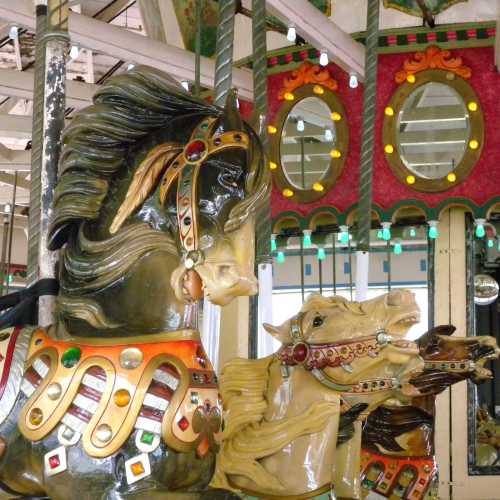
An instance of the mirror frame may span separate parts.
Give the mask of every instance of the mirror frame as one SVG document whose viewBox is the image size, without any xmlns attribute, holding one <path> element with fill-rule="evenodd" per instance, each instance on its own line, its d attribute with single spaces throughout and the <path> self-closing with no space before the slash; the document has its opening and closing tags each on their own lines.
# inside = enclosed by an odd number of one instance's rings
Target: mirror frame
<svg viewBox="0 0 500 500">
<path fill-rule="evenodd" d="M 384 111 L 384 119 L 382 135 L 384 152 L 386 158 L 392 171 L 401 182 L 411 189 L 423 192 L 442 192 L 453 188 L 465 180 L 470 173 L 480 157 L 484 143 L 484 116 L 477 95 L 469 83 L 459 76 L 452 72 L 440 69 L 431 69 L 416 73 L 412 79 L 408 79 L 397 88 Z M 454 89 L 463 100 L 469 114 L 470 132 L 468 142 L 474 140 L 478 142 L 477 148 L 473 149 L 467 144 L 462 159 L 455 169 L 456 181 L 450 181 L 445 177 L 430 179 L 419 176 L 405 165 L 402 159 L 398 143 L 397 130 L 398 117 L 408 97 L 418 88 L 432 82 L 445 84 Z M 476 103 L 477 107 L 475 111 L 470 110 L 469 103 Z M 392 146 L 393 152 L 387 151 L 388 146 Z M 388 108 L 392 108 L 392 114 L 387 113 Z M 408 182 L 408 178 L 414 181 L 413 183 Z"/>
<path fill-rule="evenodd" d="M 286 198 L 299 203 L 309 203 L 319 200 L 329 192 L 335 184 L 343 169 L 348 152 L 349 136 L 349 129 L 346 116 L 346 112 L 342 102 L 336 94 L 320 84 L 305 84 L 293 90 L 293 99 L 284 101 L 275 117 L 273 133 L 270 134 L 270 165 L 273 179 L 280 192 Z M 341 116 L 339 120 L 333 120 L 335 124 L 336 138 L 334 149 L 340 152 L 340 157 L 331 159 L 329 167 L 317 182 L 322 186 L 323 190 L 307 189 L 299 189 L 288 180 L 281 161 L 281 136 L 288 116 L 296 104 L 308 97 L 315 97 L 323 101 L 330 108 L 330 114 L 337 113 Z"/>
</svg>

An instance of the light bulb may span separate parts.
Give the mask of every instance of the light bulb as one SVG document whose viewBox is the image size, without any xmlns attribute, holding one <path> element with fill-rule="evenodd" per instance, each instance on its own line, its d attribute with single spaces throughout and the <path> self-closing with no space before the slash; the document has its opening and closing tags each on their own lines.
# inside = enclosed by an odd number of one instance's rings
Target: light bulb
<svg viewBox="0 0 500 500">
<path fill-rule="evenodd" d="M 14 40 L 18 38 L 18 27 L 16 26 L 12 26 L 9 31 L 9 38 L 12 40 Z"/>
<path fill-rule="evenodd" d="M 181 84 L 183 88 L 187 91 L 189 91 L 189 82 L 185 80 L 181 81 Z"/>
<path fill-rule="evenodd" d="M 344 225 L 340 226 L 339 240 L 341 243 L 342 244 L 347 245 L 349 242 L 349 231 L 348 226 Z"/>
<path fill-rule="evenodd" d="M 305 130 L 305 124 L 303 119 L 301 118 L 299 118 L 297 122 L 297 131 L 302 132 Z"/>
<path fill-rule="evenodd" d="M 276 236 L 277 235 L 273 234 L 271 236 L 271 252 L 276 252 L 277 248 L 276 240 Z"/>
<path fill-rule="evenodd" d="M 378 239 L 382 239 L 383 238 L 383 234 L 382 229 L 379 229 L 377 232 L 377 237 Z"/>
<path fill-rule="evenodd" d="M 312 231 L 310 230 L 303 230 L 303 246 L 304 248 L 308 248 L 310 247 L 312 243 L 311 236 Z"/>
<path fill-rule="evenodd" d="M 325 131 L 325 136 L 324 134 L 325 140 L 330 142 L 333 141 L 333 133 L 331 129 L 327 128 Z"/>
<path fill-rule="evenodd" d="M 353 74 L 351 74 L 349 78 L 349 87 L 353 89 L 358 87 L 358 80 L 357 75 Z"/>
<path fill-rule="evenodd" d="M 383 222 L 382 225 L 382 239 L 386 241 L 389 241 L 391 238 L 391 229 L 390 231 L 391 223 L 389 222 Z"/>
<path fill-rule="evenodd" d="M 322 66 L 327 66 L 329 62 L 328 54 L 327 54 L 326 50 L 322 50 L 320 54 L 319 63 Z"/>
<path fill-rule="evenodd" d="M 439 235 L 439 233 L 437 227 L 437 221 L 428 221 L 429 226 L 428 233 L 428 237 L 431 239 L 436 239 Z"/>
<path fill-rule="evenodd" d="M 494 247 L 494 243 L 493 239 L 489 238 L 487 241 L 487 244 L 488 248 L 492 248 Z"/>
<path fill-rule="evenodd" d="M 296 30 L 294 26 L 290 26 L 288 27 L 287 36 L 287 40 L 291 42 L 295 42 L 296 40 Z"/>
<path fill-rule="evenodd" d="M 279 264 L 283 264 L 285 261 L 285 255 L 283 251 L 279 251 L 277 254 L 277 261 Z"/>
<path fill-rule="evenodd" d="M 397 242 L 394 244 L 394 248 L 393 250 L 394 254 L 399 255 L 403 252 L 403 250 L 401 242 Z"/>
<path fill-rule="evenodd" d="M 128 65 L 127 69 L 128 71 L 132 70 L 135 66 L 135 65 L 131 63 L 131 64 Z"/>
<path fill-rule="evenodd" d="M 409 230 L 410 237 L 414 238 L 415 236 L 416 238 L 416 228 L 414 227 L 410 227 L 410 232 Z"/>
<path fill-rule="evenodd" d="M 79 54 L 79 50 L 77 46 L 76 45 L 72 45 L 69 54 L 71 59 L 75 59 L 77 58 Z"/>
<path fill-rule="evenodd" d="M 326 259 L 326 256 L 325 249 L 321 247 L 318 247 L 317 252 L 317 259 L 320 261 L 322 261 Z"/>
<path fill-rule="evenodd" d="M 481 238 L 483 238 L 486 234 L 485 228 L 484 226 L 485 220 L 483 219 L 476 219 L 475 223 L 476 225 L 475 233 L 476 237 Z"/>
</svg>

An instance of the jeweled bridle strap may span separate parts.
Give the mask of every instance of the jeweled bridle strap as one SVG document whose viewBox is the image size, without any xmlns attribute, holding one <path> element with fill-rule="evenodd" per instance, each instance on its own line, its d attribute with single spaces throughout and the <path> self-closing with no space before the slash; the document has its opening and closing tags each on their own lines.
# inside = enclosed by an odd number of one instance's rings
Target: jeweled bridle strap
<svg viewBox="0 0 500 500">
<path fill-rule="evenodd" d="M 160 189 L 160 200 L 163 205 L 175 180 L 177 180 L 177 214 L 180 242 L 185 252 L 185 261 L 186 267 L 193 267 L 198 259 L 199 247 L 198 205 L 197 184 L 200 170 L 206 160 L 211 156 L 223 150 L 231 148 L 238 148 L 244 150 L 248 150 L 250 142 L 249 136 L 245 132 L 235 131 L 216 133 L 217 118 L 211 117 L 206 117 L 197 125 L 192 133 L 189 141 L 183 150 L 173 162 L 167 171 Z"/>
</svg>

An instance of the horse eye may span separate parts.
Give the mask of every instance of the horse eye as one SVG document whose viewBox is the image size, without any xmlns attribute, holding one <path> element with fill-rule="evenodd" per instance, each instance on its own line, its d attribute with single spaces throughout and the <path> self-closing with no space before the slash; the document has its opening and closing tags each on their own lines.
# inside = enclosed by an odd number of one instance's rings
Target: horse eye
<svg viewBox="0 0 500 500">
<path fill-rule="evenodd" d="M 322 325 L 324 320 L 323 319 L 321 316 L 316 316 L 313 321 L 313 327 L 318 327 Z"/>
</svg>

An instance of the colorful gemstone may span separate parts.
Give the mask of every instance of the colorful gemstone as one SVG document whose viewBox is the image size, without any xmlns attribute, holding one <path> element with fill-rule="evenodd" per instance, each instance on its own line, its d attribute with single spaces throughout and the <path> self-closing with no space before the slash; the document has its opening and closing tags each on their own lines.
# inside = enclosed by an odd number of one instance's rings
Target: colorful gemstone
<svg viewBox="0 0 500 500">
<path fill-rule="evenodd" d="M 102 424 L 97 427 L 96 434 L 97 439 L 102 443 L 106 443 L 110 441 L 113 435 L 112 430 L 110 426 L 106 424 Z"/>
<path fill-rule="evenodd" d="M 62 365 L 66 368 L 71 368 L 75 366 L 79 362 L 81 358 L 81 349 L 78 347 L 71 347 L 64 352 L 61 358 Z"/>
<path fill-rule="evenodd" d="M 29 420 L 31 424 L 36 426 L 40 425 L 43 419 L 43 413 L 41 409 L 37 408 L 33 408 L 30 413 L 29 418 Z"/>
<path fill-rule="evenodd" d="M 183 416 L 177 423 L 179 427 L 182 431 L 186 431 L 187 430 L 189 426 L 189 422 L 186 417 Z"/>
<path fill-rule="evenodd" d="M 152 445 L 154 438 L 155 437 L 153 433 L 146 431 L 145 431 L 142 433 L 141 442 L 148 445 Z"/>
<path fill-rule="evenodd" d="M 60 384 L 58 383 L 53 383 L 48 386 L 47 390 L 47 394 L 48 398 L 52 400 L 56 400 L 60 398 L 62 392 L 62 388 Z"/>
<path fill-rule="evenodd" d="M 114 395 L 114 400 L 115 404 L 119 407 L 124 407 L 128 405 L 130 401 L 131 397 L 129 392 L 125 389 L 121 389 L 117 391 L 116 391 Z"/>
<path fill-rule="evenodd" d="M 292 356 L 294 361 L 298 363 L 300 363 L 304 362 L 307 357 L 308 353 L 308 349 L 307 345 L 303 343 L 298 343 L 300 344 L 295 345 L 292 352 Z"/>
<path fill-rule="evenodd" d="M 145 471 L 144 467 L 142 463 L 143 462 L 138 462 L 131 464 L 130 468 L 134 476 L 138 476 L 144 473 Z"/>
<path fill-rule="evenodd" d="M 199 401 L 198 396 L 198 392 L 196 392 L 192 391 L 190 397 L 192 405 L 193 404 L 197 405 Z"/>
<path fill-rule="evenodd" d="M 60 465 L 60 460 L 58 456 L 56 455 L 49 457 L 49 464 L 51 469 L 54 469 Z"/>
<path fill-rule="evenodd" d="M 195 162 L 201 160 L 206 153 L 206 145 L 203 141 L 199 140 L 194 140 L 186 146 L 184 154 L 186 158 L 189 162 Z"/>
<path fill-rule="evenodd" d="M 135 369 L 140 366 L 142 362 L 144 357 L 142 351 L 137 348 L 125 348 L 120 354 L 120 366 L 125 369 L 130 370 Z"/>
</svg>

